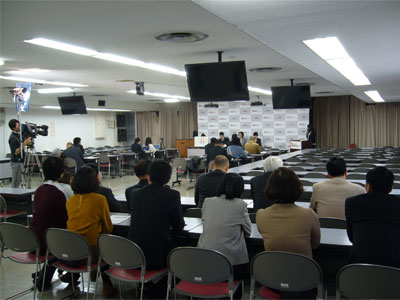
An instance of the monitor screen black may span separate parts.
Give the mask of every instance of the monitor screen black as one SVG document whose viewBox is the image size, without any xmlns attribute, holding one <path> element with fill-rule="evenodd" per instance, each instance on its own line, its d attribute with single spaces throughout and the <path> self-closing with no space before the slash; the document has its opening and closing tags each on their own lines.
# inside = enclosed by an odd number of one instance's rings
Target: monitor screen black
<svg viewBox="0 0 400 300">
<path fill-rule="evenodd" d="M 273 109 L 285 109 L 306 108 L 311 108 L 311 99 L 310 88 L 309 84 L 304 86 L 287 86 L 271 87 L 273 104 Z"/>
<path fill-rule="evenodd" d="M 249 100 L 248 84 L 245 63 L 244 61 L 234 61 L 230 62 L 207 63 L 197 64 L 189 64 L 185 65 L 188 85 L 191 101 L 197 102 L 220 101 L 226 101 Z"/>
<path fill-rule="evenodd" d="M 62 115 L 83 114 L 87 114 L 86 106 L 84 100 L 83 96 L 69 96 L 67 97 L 58 97 L 59 104 L 61 108 L 61 111 Z"/>
</svg>

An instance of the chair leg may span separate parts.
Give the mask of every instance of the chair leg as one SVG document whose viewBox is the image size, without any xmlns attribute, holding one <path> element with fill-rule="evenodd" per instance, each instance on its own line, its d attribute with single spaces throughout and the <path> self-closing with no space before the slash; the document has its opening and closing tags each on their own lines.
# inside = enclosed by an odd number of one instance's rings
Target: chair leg
<svg viewBox="0 0 400 300">
<path fill-rule="evenodd" d="M 98 263 L 98 265 L 96 277 L 95 286 L 94 295 L 93 299 L 97 298 L 96 297 L 96 293 L 98 285 L 98 280 L 100 272 L 100 265 L 102 264 Z"/>
<path fill-rule="evenodd" d="M 89 267 L 88 278 L 88 284 L 87 291 L 87 295 L 86 299 L 89 300 L 90 285 L 91 281 L 90 274 L 91 269 Z M 84 282 L 83 275 L 82 273 L 82 282 Z M 84 291 L 84 288 L 83 289 Z"/>
<path fill-rule="evenodd" d="M 122 297 L 122 293 L 121 280 L 118 281 L 119 285 L 119 295 L 121 300 L 124 299 Z"/>
<path fill-rule="evenodd" d="M 144 299 L 143 298 L 144 283 L 144 279 L 142 279 L 141 285 L 141 289 L 140 300 Z"/>
<path fill-rule="evenodd" d="M 41 295 L 41 299 L 43 299 L 43 295 L 45 282 L 45 277 L 47 266 L 48 261 L 47 256 L 44 264 L 43 275 L 42 284 Z M 35 283 L 36 285 L 36 282 Z"/>
<path fill-rule="evenodd" d="M 37 299 L 36 298 L 36 294 L 37 286 L 36 288 L 37 280 L 38 271 L 39 267 L 38 269 L 39 263 L 37 258 L 36 265 L 36 269 L 34 283 L 34 293 L 33 300 Z M 43 273 L 44 275 L 43 280 L 43 284 L 45 280 L 45 273 Z"/>
</svg>

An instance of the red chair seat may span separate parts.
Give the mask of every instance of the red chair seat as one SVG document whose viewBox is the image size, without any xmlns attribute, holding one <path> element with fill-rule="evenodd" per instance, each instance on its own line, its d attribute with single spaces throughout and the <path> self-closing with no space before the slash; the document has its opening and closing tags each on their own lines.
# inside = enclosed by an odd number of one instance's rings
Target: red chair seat
<svg viewBox="0 0 400 300">
<path fill-rule="evenodd" d="M 85 265 L 81 265 L 76 267 L 75 266 L 71 266 L 67 265 L 60 261 L 57 261 L 54 265 L 61 269 L 62 269 L 75 272 L 86 272 L 88 267 L 85 263 Z M 97 264 L 92 264 L 91 267 L 92 270 L 96 269 L 98 264 L 96 263 Z"/>
<path fill-rule="evenodd" d="M 273 300 L 277 300 L 280 299 L 280 294 L 272 290 L 265 286 L 263 286 L 259 291 L 259 295 L 262 297 Z"/>
<path fill-rule="evenodd" d="M 223 282 L 212 284 L 201 284 L 191 283 L 183 280 L 179 282 L 179 284 L 175 287 L 178 291 L 195 295 L 204 296 L 216 296 L 229 295 L 229 283 L 227 282 Z M 236 287 L 239 281 L 234 281 L 234 288 Z"/>
<path fill-rule="evenodd" d="M 107 273 L 113 276 L 120 278 L 124 280 L 135 281 L 139 281 L 141 280 L 140 276 L 141 272 L 140 273 L 140 268 L 136 269 L 122 269 L 113 267 L 108 270 L 107 269 Z M 166 269 L 162 269 L 160 270 L 150 270 L 146 271 L 145 276 L 145 281 L 147 281 L 163 273 L 166 273 Z"/>
<path fill-rule="evenodd" d="M 17 262 L 22 263 L 31 264 L 35 264 L 36 262 L 36 255 L 30 252 L 19 252 L 11 255 L 10 254 L 10 259 L 11 259 Z M 43 263 L 45 260 L 45 256 L 40 256 L 39 259 L 39 263 Z"/>
</svg>

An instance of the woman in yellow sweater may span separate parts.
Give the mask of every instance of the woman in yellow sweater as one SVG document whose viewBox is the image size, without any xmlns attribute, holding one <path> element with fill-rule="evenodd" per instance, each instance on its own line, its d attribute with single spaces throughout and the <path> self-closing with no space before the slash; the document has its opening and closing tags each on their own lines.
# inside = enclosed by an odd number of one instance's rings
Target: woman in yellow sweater
<svg viewBox="0 0 400 300">
<path fill-rule="evenodd" d="M 97 263 L 98 257 L 97 238 L 102 233 L 107 234 L 111 233 L 113 228 L 110 216 L 109 207 L 106 198 L 102 195 L 94 193 L 98 187 L 99 184 L 95 170 L 89 167 L 82 167 L 75 175 L 71 184 L 74 195 L 67 200 L 66 207 L 68 216 L 67 229 L 83 235 L 88 241 L 92 248 L 92 261 Z M 116 292 L 111 283 L 110 278 L 106 275 L 102 274 L 103 284 L 103 297 L 107 298 L 113 296 Z"/>
</svg>

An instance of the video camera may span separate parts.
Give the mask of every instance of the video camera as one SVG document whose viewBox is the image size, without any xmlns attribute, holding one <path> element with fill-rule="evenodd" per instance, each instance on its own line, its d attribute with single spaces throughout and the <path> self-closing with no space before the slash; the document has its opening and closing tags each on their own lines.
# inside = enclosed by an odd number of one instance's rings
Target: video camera
<svg viewBox="0 0 400 300">
<path fill-rule="evenodd" d="M 27 139 L 27 138 L 31 137 L 32 139 L 37 137 L 37 135 L 46 136 L 48 136 L 48 126 L 46 125 L 41 125 L 39 126 L 33 123 L 26 122 L 26 123 L 22 125 L 22 134 L 23 140 Z"/>
</svg>

